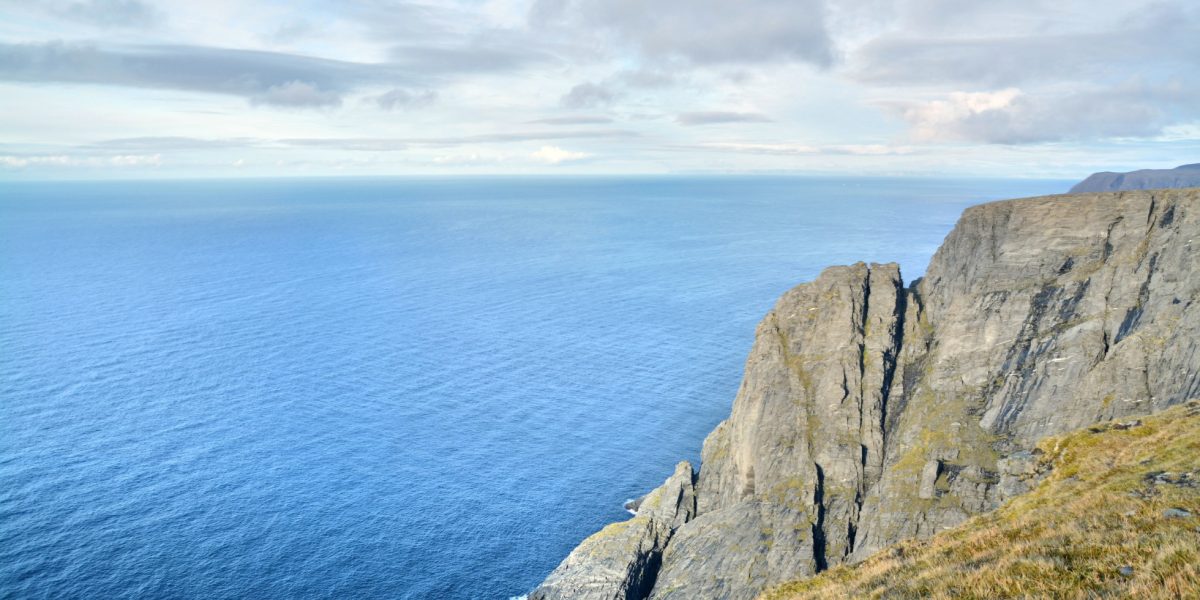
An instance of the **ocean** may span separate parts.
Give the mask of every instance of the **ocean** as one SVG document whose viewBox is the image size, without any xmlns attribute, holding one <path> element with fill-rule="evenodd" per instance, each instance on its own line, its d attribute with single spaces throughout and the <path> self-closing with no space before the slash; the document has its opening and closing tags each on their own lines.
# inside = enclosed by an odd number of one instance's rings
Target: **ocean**
<svg viewBox="0 0 1200 600">
<path fill-rule="evenodd" d="M 832 264 L 897 260 L 907 281 L 920 274 L 963 208 L 981 201 L 1065 191 L 1068 181 L 681 176 L 677 177 L 347 179 L 107 182 L 0 182 L 0 598 L 278 598 L 501 599 L 527 594 L 584 537 L 610 522 L 628 517 L 621 504 L 661 483 L 681 458 L 697 461 L 704 436 L 729 412 L 756 323 L 782 292 Z"/>
</svg>

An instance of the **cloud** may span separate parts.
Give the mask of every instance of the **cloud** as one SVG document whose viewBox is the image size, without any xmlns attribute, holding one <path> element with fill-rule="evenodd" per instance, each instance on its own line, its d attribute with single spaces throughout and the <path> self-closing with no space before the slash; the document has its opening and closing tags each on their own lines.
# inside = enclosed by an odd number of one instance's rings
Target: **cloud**
<svg viewBox="0 0 1200 600">
<path fill-rule="evenodd" d="M 313 83 L 294 80 L 283 84 L 271 86 L 261 93 L 250 96 L 251 104 L 264 104 L 285 107 L 335 107 L 341 105 L 341 97 L 337 92 L 330 90 L 323 90 Z"/>
<path fill-rule="evenodd" d="M 241 96 L 255 103 L 289 106 L 331 106 L 341 102 L 341 95 L 356 85 L 408 79 L 405 74 L 388 65 L 356 63 L 273 52 L 190 46 L 146 46 L 103 48 L 88 44 L 51 42 L 23 44 L 0 44 L 0 80 L 28 82 L 54 82 L 115 85 L 133 87 L 180 90 Z"/>
<path fill-rule="evenodd" d="M 240 148 L 260 145 L 261 141 L 250 138 L 212 139 L 204 139 L 179 136 L 146 136 L 142 137 L 124 138 L 105 140 L 83 146 L 91 150 L 104 150 L 120 152 L 132 151 L 153 152 Z"/>
<path fill-rule="evenodd" d="M 751 123 L 772 122 L 770 118 L 760 113 L 713 111 L 703 111 L 699 112 L 689 112 L 678 115 L 676 121 L 681 124 L 689 126 L 728 123 Z"/>
<path fill-rule="evenodd" d="M 527 123 L 532 124 L 563 125 L 578 125 L 601 124 L 611 123 L 612 119 L 608 117 L 602 116 L 578 115 L 580 116 L 570 116 L 546 118 L 527 121 Z"/>
<path fill-rule="evenodd" d="M 852 53 L 850 75 L 868 84 L 958 86 L 982 88 L 1001 88 L 1037 82 L 1082 81 L 1100 81 L 1139 72 L 1149 75 L 1169 71 L 1200 74 L 1200 10 L 1163 2 L 1133 10 L 1118 22 L 1083 30 L 1077 25 L 1064 32 L 1062 26 L 1036 33 L 1004 34 L 992 33 L 983 17 L 995 17 L 990 13 L 980 15 L 980 21 L 947 34 L 931 35 L 912 31 L 883 35 L 868 42 Z"/>
<path fill-rule="evenodd" d="M 578 109 L 583 108 L 592 108 L 612 104 L 617 98 L 619 94 L 615 91 L 600 84 L 585 82 L 575 86 L 560 99 L 560 105 L 566 108 Z"/>
<path fill-rule="evenodd" d="M 381 138 L 293 138 L 276 140 L 276 143 L 295 146 L 328 147 L 357 150 L 399 150 L 411 146 L 452 146 L 470 144 L 497 144 L 568 139 L 624 139 L 637 137 L 636 133 L 624 130 L 604 129 L 603 130 L 520 132 L 509 132 L 443 137 Z"/>
<path fill-rule="evenodd" d="M 317 30 L 312 23 L 304 19 L 296 19 L 288 22 L 277 27 L 274 32 L 266 36 L 266 38 L 275 42 L 284 43 L 289 43 L 299 40 L 317 33 Z"/>
<path fill-rule="evenodd" d="M 422 108 L 430 105 L 436 100 L 438 95 L 436 91 L 430 90 L 413 91 L 400 88 L 396 88 L 374 98 L 375 103 L 382 109 L 390 111 L 400 109 Z"/>
<path fill-rule="evenodd" d="M 656 68 L 643 68 L 634 69 L 623 69 L 597 82 L 586 82 L 578 84 L 560 98 L 559 106 L 572 109 L 600 108 L 614 104 L 623 97 L 627 89 L 644 89 L 659 90 L 678 85 L 686 80 L 686 75 L 678 71 Z"/>
<path fill-rule="evenodd" d="M 139 0 L 86 0 L 51 7 L 52 12 L 63 18 L 85 23 L 104 28 L 150 28 L 164 21 L 164 15 L 157 9 Z"/>
<path fill-rule="evenodd" d="M 817 145 L 786 143 L 727 142 L 710 142 L 684 148 L 763 155 L 782 156 L 830 155 L 872 156 L 905 155 L 914 153 L 916 149 L 911 146 L 894 146 L 881 144 Z"/>
<path fill-rule="evenodd" d="M 825 24 L 825 7 L 822 0 L 745 0 L 738 2 L 723 0 L 659 0 L 650 4 L 637 0 L 538 0 L 531 9 L 531 20 L 535 26 L 551 30 L 568 28 L 575 36 L 597 31 L 632 49 L 645 58 L 657 61 L 679 60 L 700 65 L 797 61 L 823 66 L 832 64 L 834 57 L 833 43 Z"/>
<path fill-rule="evenodd" d="M 735 3 L 724 0 L 502 0 L 438 2 L 427 0 L 322 0 L 284 11 L 278 2 L 194 2 L 147 0 L 0 0 L 5 19 L 0 36 L 1 152 L 9 169 L 18 162 L 49 169 L 55 162 L 160 155 L 182 174 L 244 157 L 250 168 L 266 171 L 274 161 L 361 164 L 400 171 L 429 167 L 435 155 L 466 164 L 501 157 L 516 169 L 552 162 L 529 154 L 541 148 L 596 153 L 583 165 L 600 171 L 866 164 L 864 157 L 912 154 L 892 164 L 973 160 L 990 168 L 1010 159 L 1028 165 L 1034 155 L 1081 164 L 1088 152 L 1127 152 L 1135 144 L 1177 140 L 1169 152 L 1193 152 L 1200 113 L 1200 5 L 1194 0 L 1105 0 L 1101 11 L 1093 0 L 747 0 Z M 1001 148 L 996 145 L 1049 144 L 1054 148 Z M 92 86 L 157 92 L 115 93 Z"/>
<path fill-rule="evenodd" d="M 508 161 L 511 157 L 510 155 L 494 153 L 467 152 L 435 156 L 432 160 L 433 163 L 443 166 L 464 166 L 487 165 L 496 164 Z"/>
<path fill-rule="evenodd" d="M 152 155 L 121 155 L 109 157 L 109 162 L 116 166 L 136 167 L 141 166 L 160 166 L 162 163 L 162 158 L 160 154 Z"/>
<path fill-rule="evenodd" d="M 965 135 L 969 122 L 981 115 L 1009 110 L 1022 92 L 1016 87 L 992 92 L 953 92 L 944 99 L 907 105 L 901 104 L 895 108 L 913 128 L 913 136 L 920 141 L 961 141 L 971 136 Z"/>
<path fill-rule="evenodd" d="M 529 58 L 524 54 L 483 46 L 454 49 L 409 47 L 393 51 L 392 62 L 361 63 L 276 52 L 179 45 L 101 46 L 96 44 L 55 41 L 40 43 L 0 43 L 0 81 L 77 83 L 188 91 L 242 96 L 252 103 L 289 107 L 337 107 L 348 92 L 363 85 L 426 86 L 458 73 L 513 68 Z M 384 94 L 379 103 L 387 109 L 404 105 L 401 96 Z M 422 91 L 409 98 L 418 102 L 426 98 Z"/>
<path fill-rule="evenodd" d="M 573 161 L 581 160 L 590 157 L 588 153 L 568 151 L 556 146 L 542 146 L 539 150 L 529 155 L 535 159 L 550 164 L 556 164 Z"/>
<path fill-rule="evenodd" d="M 910 124 L 912 140 L 934 143 L 1026 144 L 1157 136 L 1170 127 L 1196 122 L 1200 117 L 1200 15 L 1200 4 L 1170 0 L 1120 0 L 1098 12 L 1092 3 L 1075 0 L 1013 0 L 1018 3 L 983 3 L 947 9 L 948 0 L 914 0 L 899 4 L 894 18 L 905 25 L 869 39 L 848 53 L 846 75 L 888 100 L 874 103 Z"/>
<path fill-rule="evenodd" d="M 1019 144 L 1122 137 L 1145 137 L 1157 135 L 1172 124 L 1200 119 L 1200 88 L 1177 82 L 1161 85 L 1152 85 L 1136 80 L 1117 86 L 1074 89 L 1068 92 L 1029 94 L 1015 87 L 991 92 L 954 92 L 939 100 L 895 105 L 891 108 L 911 125 L 913 137 L 920 141 L 947 142 L 977 142 L 999 144 Z"/>
<path fill-rule="evenodd" d="M 41 155 L 6 155 L 0 156 L 0 166 L 12 169 L 25 169 L 31 167 L 158 167 L 163 163 L 161 154 L 145 155 L 126 155 L 102 156 Z"/>
<path fill-rule="evenodd" d="M 411 45 L 393 47 L 389 53 L 393 62 L 410 69 L 444 74 L 459 73 L 501 72 L 515 70 L 534 64 L 553 60 L 551 55 L 522 44 L 515 44 L 466 40 L 454 45 L 420 46 Z"/>
<path fill-rule="evenodd" d="M 461 9 L 449 2 L 436 3 L 402 0 L 356 0 L 337 4 L 338 14 L 354 21 L 372 38 L 393 43 L 397 40 L 420 41 L 443 41 L 449 38 L 461 38 L 465 33 L 485 28 L 488 24 L 479 17 L 479 11 L 473 11 L 468 7 Z"/>
<path fill-rule="evenodd" d="M 402 151 L 414 146 L 433 147 L 449 147 L 463 145 L 502 144 L 571 139 L 601 139 L 620 140 L 638 137 L 635 132 L 618 129 L 594 129 L 588 130 L 515 131 L 457 136 L 393 138 L 373 137 L 281 138 L 277 139 L 257 138 L 240 138 L 208 139 L 177 136 L 121 138 L 100 141 L 77 147 L 92 152 L 107 152 L 120 153 L 143 152 L 148 153 L 200 151 L 217 149 L 301 147 L 334 149 L 356 151 Z"/>
<path fill-rule="evenodd" d="M 611 84 L 617 84 L 631 88 L 656 89 L 666 88 L 683 83 L 688 78 L 684 70 L 661 67 L 646 67 L 621 71 L 608 80 Z"/>
<path fill-rule="evenodd" d="M 69 156 L 65 155 L 33 156 L 5 155 L 0 157 L 0 165 L 8 168 L 21 169 L 32 166 L 41 166 L 45 165 L 56 166 L 72 166 L 77 161 Z"/>
<path fill-rule="evenodd" d="M 408 150 L 412 145 L 408 140 L 395 138 L 293 138 L 273 141 L 277 145 L 295 147 L 326 148 L 347 151 L 389 152 Z"/>
<path fill-rule="evenodd" d="M 854 77 L 867 83 L 891 85 L 965 85 L 985 87 L 1001 87 L 1041 81 L 1101 79 L 1114 72 L 1125 73 L 1138 64 L 1149 63 L 1160 69 L 1183 57 L 1163 49 L 1179 49 L 1189 45 L 1200 50 L 1196 43 L 1158 45 L 1153 34 L 1140 31 L 1141 35 L 1099 33 L 1055 36 L 1034 36 L 999 39 L 933 40 L 886 38 L 869 43 L 856 58 L 858 62 Z"/>
</svg>

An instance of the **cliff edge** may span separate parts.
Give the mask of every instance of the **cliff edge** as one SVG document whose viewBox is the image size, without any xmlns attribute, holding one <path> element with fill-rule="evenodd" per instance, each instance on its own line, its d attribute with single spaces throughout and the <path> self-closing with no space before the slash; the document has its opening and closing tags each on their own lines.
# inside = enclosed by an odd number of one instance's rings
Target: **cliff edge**
<svg viewBox="0 0 1200 600">
<path fill-rule="evenodd" d="M 1043 438 L 1127 415 L 1154 413 L 1200 395 L 1200 189 L 1055 196 L 992 203 L 969 208 L 932 259 L 925 278 L 905 285 L 895 263 L 833 267 L 785 294 L 759 325 L 732 412 L 705 440 L 698 478 L 684 465 L 655 493 L 657 507 L 586 539 L 530 597 L 535 599 L 596 598 L 624 599 L 753 598 L 765 588 L 858 561 L 900 540 L 929 537 L 999 505 L 1036 485 L 1034 447 Z"/>
</svg>

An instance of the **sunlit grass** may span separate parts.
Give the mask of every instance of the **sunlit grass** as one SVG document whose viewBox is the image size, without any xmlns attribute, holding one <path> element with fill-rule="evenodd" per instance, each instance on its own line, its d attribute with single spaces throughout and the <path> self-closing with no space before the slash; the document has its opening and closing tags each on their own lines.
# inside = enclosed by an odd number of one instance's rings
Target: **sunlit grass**
<svg viewBox="0 0 1200 600">
<path fill-rule="evenodd" d="M 868 598 L 1083 598 L 1200 598 L 1200 468 L 1200 402 L 1194 401 L 1142 420 L 1142 425 L 1122 430 L 1103 424 L 1041 442 L 1041 462 L 1052 470 L 1035 490 L 1016 498 L 994 512 L 976 518 L 925 541 L 906 541 L 884 550 L 856 566 L 840 566 L 811 579 L 786 584 L 763 595 L 768 600 Z M 1192 516 L 1167 516 L 1168 509 L 1182 509 Z"/>
</svg>

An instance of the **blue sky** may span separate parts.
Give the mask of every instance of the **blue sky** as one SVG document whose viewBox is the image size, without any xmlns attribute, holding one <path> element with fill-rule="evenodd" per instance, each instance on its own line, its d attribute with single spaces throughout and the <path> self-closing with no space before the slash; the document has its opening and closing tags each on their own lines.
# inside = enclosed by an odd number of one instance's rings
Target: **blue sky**
<svg viewBox="0 0 1200 600">
<path fill-rule="evenodd" d="M 242 0 L 0 0 L 0 178 L 162 177 L 512 173 L 760 173 L 1081 177 L 1095 170 L 1174 166 L 1200 160 L 1200 5 L 1192 0 L 1139 1 L 783 0 L 501 0 L 421 2 L 370 0 L 278 2 Z"/>
</svg>

